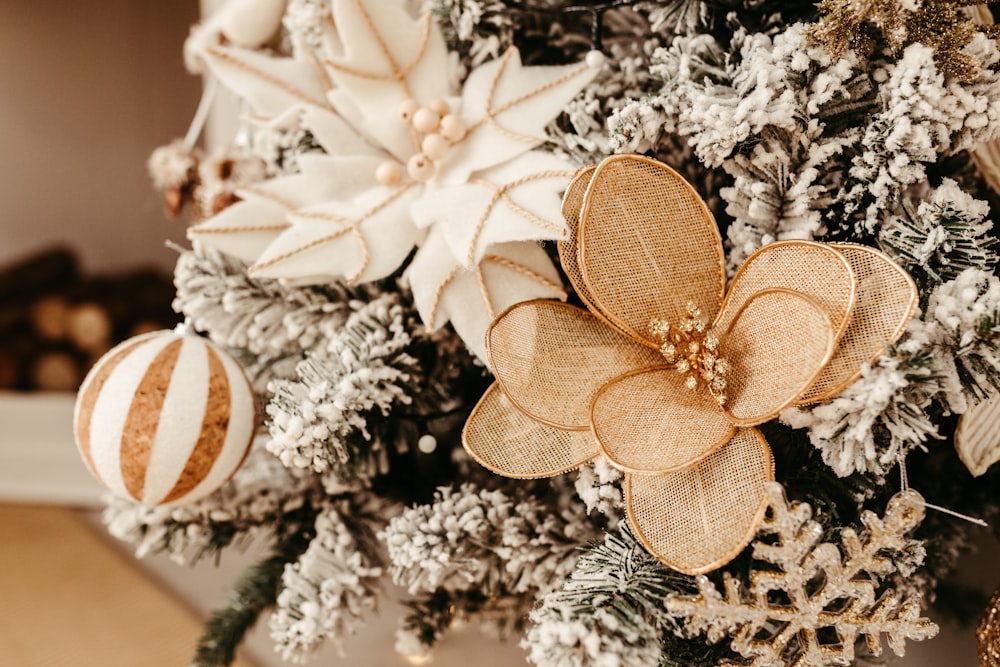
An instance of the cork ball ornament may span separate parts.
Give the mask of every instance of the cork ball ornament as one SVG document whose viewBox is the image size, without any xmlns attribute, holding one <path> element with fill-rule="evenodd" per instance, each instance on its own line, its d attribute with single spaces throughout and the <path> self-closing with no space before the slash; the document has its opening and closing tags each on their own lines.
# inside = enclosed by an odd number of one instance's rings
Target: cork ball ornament
<svg viewBox="0 0 1000 667">
<path fill-rule="evenodd" d="M 194 501 L 219 488 L 242 464 L 255 431 L 256 411 L 253 389 L 236 360 L 206 339 L 178 331 L 162 330 L 134 337 L 113 348 L 93 366 L 78 392 L 74 417 L 74 431 L 78 449 L 93 475 L 113 493 L 152 506 Z"/>
</svg>

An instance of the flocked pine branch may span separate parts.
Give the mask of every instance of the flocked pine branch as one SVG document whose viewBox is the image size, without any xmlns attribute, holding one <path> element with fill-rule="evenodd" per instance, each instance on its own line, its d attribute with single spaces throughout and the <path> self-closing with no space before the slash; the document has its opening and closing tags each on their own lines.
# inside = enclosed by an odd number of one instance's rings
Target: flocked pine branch
<svg viewBox="0 0 1000 667">
<path fill-rule="evenodd" d="M 175 271 L 176 297 L 174 301 L 174 309 L 188 317 L 197 330 L 207 332 L 214 342 L 228 348 L 247 349 L 251 354 L 272 357 L 298 353 L 329 337 L 340 328 L 354 309 L 349 304 L 354 300 L 368 301 L 382 291 L 374 283 L 350 288 L 337 282 L 319 287 L 293 287 L 276 280 L 250 278 L 242 262 L 212 250 L 197 248 L 180 254 Z"/>
<path fill-rule="evenodd" d="M 576 505 L 561 509 L 555 504 L 523 493 L 511 495 L 498 490 L 486 490 L 467 483 L 456 489 L 440 488 L 431 504 L 414 506 L 392 520 L 382 535 L 391 561 L 389 569 L 394 581 L 415 597 L 406 604 L 411 610 L 400 631 L 398 645 L 408 655 L 424 654 L 457 616 L 472 616 L 501 636 L 520 629 L 537 593 L 548 590 L 572 571 L 579 547 L 594 536 L 594 529 Z"/>
<path fill-rule="evenodd" d="M 939 187 L 918 201 L 909 200 L 903 201 L 901 214 L 892 216 L 883 224 L 879 239 L 880 246 L 891 254 L 896 261 L 901 263 L 914 278 L 923 294 L 942 282 L 953 280 L 965 269 L 992 270 L 998 258 L 993 248 L 997 240 L 989 235 L 993 223 L 988 219 L 989 209 L 987 202 L 975 199 L 961 189 L 955 181 L 946 178 Z"/>
<path fill-rule="evenodd" d="M 687 139 L 698 158 L 710 167 L 721 167 L 732 177 L 732 186 L 720 190 L 727 204 L 726 212 L 733 220 L 727 231 L 730 247 L 729 264 L 732 269 L 762 245 L 775 240 L 812 238 L 824 232 L 822 214 L 830 205 L 840 184 L 837 177 L 846 170 L 854 146 L 861 137 L 860 127 L 874 100 L 870 81 L 855 57 L 832 62 L 821 49 L 808 45 L 803 25 L 794 25 L 775 35 L 738 35 L 733 39 L 740 56 L 728 55 L 722 45 L 707 34 L 675 39 L 669 47 L 655 51 L 650 75 L 662 83 L 658 93 L 622 107 L 609 122 L 615 149 L 645 151 L 664 143 L 663 134 L 674 132 Z"/>
<path fill-rule="evenodd" d="M 879 84 L 879 111 L 867 122 L 857 155 L 853 157 L 848 180 L 842 186 L 843 215 L 854 220 L 855 232 L 863 236 L 877 231 L 885 212 L 895 210 L 905 189 L 926 179 L 926 164 L 938 162 L 940 158 L 997 138 L 1000 134 L 1000 74 L 993 69 L 1000 61 L 997 43 L 978 35 L 964 48 L 983 63 L 984 68 L 966 85 L 942 74 L 934 65 L 929 48 L 916 43 L 906 47 L 897 61 L 884 67 L 885 81 Z"/>
<path fill-rule="evenodd" d="M 277 596 L 275 610 L 269 620 L 271 636 L 283 658 L 293 662 L 304 662 L 328 640 L 340 648 L 344 639 L 363 627 L 376 607 L 383 567 L 382 559 L 374 531 L 382 522 L 378 515 L 387 509 L 373 497 L 364 493 L 326 503 L 316 517 L 308 547 L 294 562 L 287 563 L 280 578 L 280 592 Z"/>
<path fill-rule="evenodd" d="M 126 499 L 114 498 L 109 500 L 102 517 L 112 535 L 134 545 L 137 557 L 164 552 L 177 562 L 184 564 L 193 563 L 206 556 L 217 554 L 234 542 L 280 539 L 301 529 L 302 512 L 308 521 L 309 509 L 321 491 L 316 479 L 300 471 L 285 469 L 257 440 L 243 465 L 225 485 L 202 500 L 177 506 L 149 507 Z"/>
<path fill-rule="evenodd" d="M 692 579 L 667 568 L 640 546 L 626 527 L 620 533 L 608 532 L 601 543 L 592 545 L 580 558 L 571 576 L 561 588 L 545 594 L 530 617 L 532 622 L 523 645 L 529 651 L 529 660 L 541 667 L 707 667 L 715 664 L 726 652 L 675 636 L 667 630 L 674 624 L 664 606 L 664 599 L 671 593 L 694 590 Z"/>
<path fill-rule="evenodd" d="M 927 295 L 925 313 L 910 322 L 904 338 L 889 352 L 863 368 L 862 377 L 831 401 L 807 408 L 791 408 L 782 413 L 781 420 L 796 428 L 807 428 L 810 441 L 822 452 L 824 461 L 839 475 L 846 476 L 856 471 L 869 471 L 882 475 L 913 450 L 941 436 L 941 416 L 965 413 L 971 399 L 982 398 L 988 386 L 1000 386 L 1000 328 L 1000 279 L 979 269 L 966 269 L 953 279 L 939 285 Z"/>
<path fill-rule="evenodd" d="M 407 313 L 401 305 L 398 294 L 387 293 L 368 303 L 351 302 L 352 313 L 324 347 L 315 348 L 296 368 L 297 380 L 275 380 L 268 386 L 273 395 L 266 408 L 271 438 L 266 447 L 287 466 L 312 469 L 320 473 L 329 472 L 344 482 L 370 478 L 383 468 L 384 446 L 368 425 L 372 417 L 386 418 L 394 406 L 410 402 L 420 376 L 416 359 L 406 351 L 412 342 Z"/>
<path fill-rule="evenodd" d="M 880 583 L 898 568 L 897 561 L 915 542 L 906 536 L 920 523 L 924 514 L 923 500 L 915 491 L 905 491 L 891 498 L 883 518 L 868 510 L 862 513 L 863 532 L 845 528 L 840 532 L 840 545 L 822 541 L 823 529 L 811 518 L 812 510 L 806 503 L 788 503 L 781 485 L 771 481 L 767 486 L 771 506 L 753 544 L 753 558 L 762 563 L 751 571 L 748 585 L 725 573 L 721 591 L 703 574 L 696 578 L 698 592 L 694 595 L 673 595 L 667 598 L 665 608 L 681 625 L 685 634 L 703 636 L 711 643 L 726 641 L 742 659 L 725 662 L 730 665 L 818 667 L 852 663 L 858 641 L 864 641 L 870 653 L 881 656 L 883 636 L 896 656 L 904 656 L 906 640 L 921 641 L 937 635 L 938 627 L 922 616 L 920 596 L 901 598 L 893 589 L 884 590 Z"/>
<path fill-rule="evenodd" d="M 237 649 L 247 633 L 256 623 L 264 612 L 275 604 L 279 589 L 281 576 L 289 562 L 293 562 L 306 547 L 308 541 L 303 533 L 295 533 L 278 543 L 273 554 L 243 572 L 232 589 L 225 604 L 211 615 L 198 642 L 191 667 L 227 667 L 234 661 Z"/>
</svg>

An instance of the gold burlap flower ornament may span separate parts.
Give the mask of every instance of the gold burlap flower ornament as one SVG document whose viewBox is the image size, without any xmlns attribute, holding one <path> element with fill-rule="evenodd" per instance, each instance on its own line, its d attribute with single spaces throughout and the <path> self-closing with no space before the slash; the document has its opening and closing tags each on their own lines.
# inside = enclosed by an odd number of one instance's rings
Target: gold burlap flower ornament
<svg viewBox="0 0 1000 667">
<path fill-rule="evenodd" d="M 495 319 L 487 334 L 488 355 L 497 380 L 472 412 L 463 433 L 464 446 L 477 461 L 500 475 L 518 478 L 546 477 L 569 471 L 602 454 L 624 472 L 627 517 L 639 540 L 664 563 L 689 575 L 714 570 L 735 557 L 750 541 L 768 505 L 764 484 L 773 479 L 773 462 L 767 442 L 755 426 L 773 418 L 788 406 L 826 400 L 858 378 L 861 367 L 901 334 L 918 300 L 915 286 L 906 273 L 883 254 L 869 247 L 792 240 L 770 244 L 749 257 L 726 289 L 723 248 L 718 228 L 700 196 L 670 167 L 641 156 L 620 155 L 577 173 L 564 197 L 563 209 L 571 234 L 560 246 L 561 264 L 588 310 L 559 302 L 538 300 L 515 305 Z"/>
</svg>

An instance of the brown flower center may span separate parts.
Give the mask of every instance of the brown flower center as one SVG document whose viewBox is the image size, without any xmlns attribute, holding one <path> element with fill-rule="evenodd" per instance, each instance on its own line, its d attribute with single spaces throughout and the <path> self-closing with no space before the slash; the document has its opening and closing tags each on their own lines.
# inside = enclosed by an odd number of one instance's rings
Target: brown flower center
<svg viewBox="0 0 1000 667">
<path fill-rule="evenodd" d="M 688 302 L 686 310 L 688 315 L 675 325 L 663 319 L 652 319 L 649 326 L 650 333 L 660 344 L 659 350 L 667 363 L 673 365 L 677 371 L 687 376 L 685 384 L 688 389 L 694 389 L 699 383 L 699 379 L 704 381 L 710 393 L 721 406 L 726 402 L 725 390 L 727 383 L 726 378 L 729 368 L 727 360 L 719 355 L 720 340 L 717 334 L 709 329 L 701 316 L 701 311 L 694 302 Z"/>
</svg>

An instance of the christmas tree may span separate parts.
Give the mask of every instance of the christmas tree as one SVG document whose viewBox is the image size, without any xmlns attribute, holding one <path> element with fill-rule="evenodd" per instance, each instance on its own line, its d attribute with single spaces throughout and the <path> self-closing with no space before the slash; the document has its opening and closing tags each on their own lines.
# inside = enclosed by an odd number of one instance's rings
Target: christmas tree
<svg viewBox="0 0 1000 667">
<path fill-rule="evenodd" d="M 539 667 L 643 665 L 874 665 L 937 633 L 927 608 L 953 615 L 988 603 L 951 581 L 958 557 L 1000 519 L 1000 443 L 991 399 L 1000 387 L 1000 291 L 992 216 L 999 203 L 1000 53 L 990 13 L 975 3 L 928 0 L 785 2 L 777 0 L 232 0 L 194 29 L 183 49 L 188 69 L 241 98 L 240 130 L 233 144 L 209 151 L 197 148 L 198 118 L 187 138 L 154 151 L 148 168 L 172 215 L 187 219 L 190 248 L 178 248 L 175 308 L 188 322 L 180 344 L 167 333 L 125 343 L 96 367 L 80 392 L 76 431 L 88 466 L 117 493 L 104 513 L 110 532 L 138 549 L 194 563 L 252 537 L 267 542 L 272 554 L 244 574 L 230 600 L 208 623 L 193 664 L 227 665 L 247 629 L 261 619 L 286 661 L 304 662 L 324 643 L 336 644 L 367 622 L 388 578 L 408 591 L 396 650 L 424 657 L 459 619 L 516 641 Z M 980 633 L 983 664 L 999 665 L 993 612 Z M 202 410 L 176 406 L 167 385 L 205 402 Z M 237 364 L 249 381 L 259 409 L 242 402 Z M 179 426 L 172 410 L 198 413 L 194 429 Z"/>
</svg>

